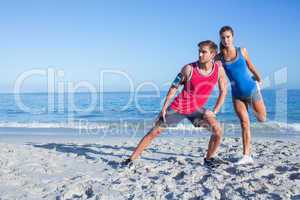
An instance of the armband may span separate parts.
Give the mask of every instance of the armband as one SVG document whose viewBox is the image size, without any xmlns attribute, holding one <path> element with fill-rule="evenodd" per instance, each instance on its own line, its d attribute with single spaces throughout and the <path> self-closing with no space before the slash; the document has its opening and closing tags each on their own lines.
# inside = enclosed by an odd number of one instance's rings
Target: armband
<svg viewBox="0 0 300 200">
<path fill-rule="evenodd" d="M 180 87 L 179 86 L 182 82 L 182 77 L 183 79 L 182 73 L 178 73 L 178 74 L 172 83 L 172 86 L 176 87 Z"/>
</svg>

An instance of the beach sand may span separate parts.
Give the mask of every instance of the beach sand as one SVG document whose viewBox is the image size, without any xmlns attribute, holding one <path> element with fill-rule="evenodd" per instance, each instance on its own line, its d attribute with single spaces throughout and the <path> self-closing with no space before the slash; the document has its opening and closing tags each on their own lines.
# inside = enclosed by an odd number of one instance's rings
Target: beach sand
<svg viewBox="0 0 300 200">
<path fill-rule="evenodd" d="M 37 139 L 32 138 L 26 139 L 17 138 L 0 142 L 0 199 L 57 199 L 110 199 L 114 200 L 121 199 L 238 199 L 300 199 L 300 141 L 259 138 L 253 138 L 253 156 L 255 160 L 255 164 L 248 166 L 237 166 L 233 163 L 241 156 L 242 149 L 241 138 L 224 137 L 219 153 L 220 157 L 231 163 L 212 170 L 203 166 L 203 158 L 206 152 L 209 137 L 157 137 L 151 145 L 143 154 L 141 158 L 135 161 L 133 168 L 119 169 L 119 163 L 130 155 L 140 138 L 121 137 L 117 138 L 92 138 L 88 139 L 80 138 L 75 139 L 71 137 L 62 139 L 58 137 L 48 138 L 44 136 Z"/>
</svg>

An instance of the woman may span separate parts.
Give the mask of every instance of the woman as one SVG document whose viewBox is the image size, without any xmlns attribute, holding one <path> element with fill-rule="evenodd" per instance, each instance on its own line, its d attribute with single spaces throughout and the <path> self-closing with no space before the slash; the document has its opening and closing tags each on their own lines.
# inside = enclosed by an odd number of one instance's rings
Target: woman
<svg viewBox="0 0 300 200">
<path fill-rule="evenodd" d="M 254 113 L 256 117 L 259 122 L 264 122 L 266 119 L 266 111 L 263 99 L 260 90 L 259 85 L 262 81 L 260 76 L 250 59 L 248 54 L 245 48 L 235 47 L 234 44 L 234 33 L 233 29 L 229 26 L 225 26 L 220 29 L 219 33 L 221 41 L 220 44 L 220 53 L 218 57 L 222 62 L 226 73 L 231 83 L 232 96 L 232 100 L 235 111 L 240 120 L 242 130 L 243 146 L 243 157 L 236 164 L 250 164 L 254 162 L 250 154 L 251 138 L 250 127 L 250 123 L 248 109 L 248 105 L 252 106 Z"/>
</svg>

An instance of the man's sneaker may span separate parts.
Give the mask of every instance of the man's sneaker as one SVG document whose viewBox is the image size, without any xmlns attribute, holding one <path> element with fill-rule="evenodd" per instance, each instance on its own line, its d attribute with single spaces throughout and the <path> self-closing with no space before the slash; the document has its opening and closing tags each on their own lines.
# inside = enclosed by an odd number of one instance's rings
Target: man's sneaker
<svg viewBox="0 0 300 200">
<path fill-rule="evenodd" d="M 217 157 L 213 157 L 209 159 L 212 160 L 217 163 L 220 164 L 229 164 L 229 162 L 224 160 Z"/>
<path fill-rule="evenodd" d="M 254 162 L 253 158 L 251 156 L 247 155 L 243 155 L 243 157 L 235 164 L 240 165 L 253 164 Z"/>
<path fill-rule="evenodd" d="M 133 166 L 133 161 L 129 158 L 125 160 L 120 163 L 120 168 L 127 168 L 125 167 L 130 168 Z"/>
<path fill-rule="evenodd" d="M 206 166 L 210 168 L 215 168 L 221 165 L 219 164 L 221 163 L 216 162 L 216 160 L 212 159 L 208 159 L 204 158 L 204 166 Z"/>
</svg>

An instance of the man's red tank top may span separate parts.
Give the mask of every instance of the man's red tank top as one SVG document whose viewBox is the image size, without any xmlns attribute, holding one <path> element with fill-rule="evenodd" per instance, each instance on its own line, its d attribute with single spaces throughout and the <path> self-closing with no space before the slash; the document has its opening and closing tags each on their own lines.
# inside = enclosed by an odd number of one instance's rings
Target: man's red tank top
<svg viewBox="0 0 300 200">
<path fill-rule="evenodd" d="M 218 80 L 219 66 L 215 62 L 212 70 L 210 74 L 206 75 L 201 74 L 198 67 L 199 63 L 198 62 L 191 63 L 192 69 L 192 76 L 190 80 L 186 84 L 181 92 L 174 100 L 171 104 L 170 107 L 178 113 L 186 115 L 190 114 L 196 111 L 204 106 L 208 99 L 212 91 Z"/>
</svg>

